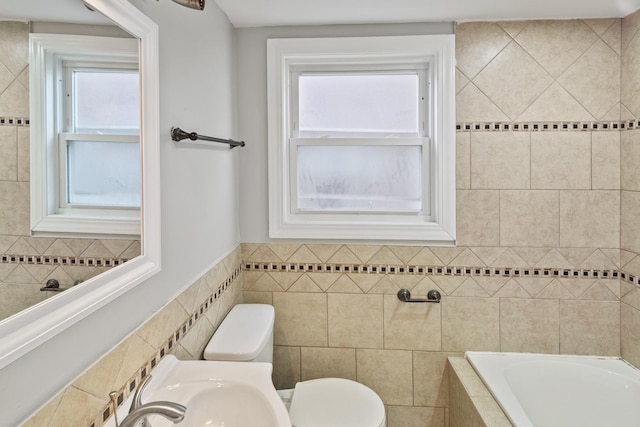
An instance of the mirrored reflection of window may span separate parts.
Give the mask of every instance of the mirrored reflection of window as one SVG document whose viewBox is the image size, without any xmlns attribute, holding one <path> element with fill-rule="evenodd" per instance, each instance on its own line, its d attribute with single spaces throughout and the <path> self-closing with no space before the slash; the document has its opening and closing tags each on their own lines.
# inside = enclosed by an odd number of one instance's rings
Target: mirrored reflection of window
<svg viewBox="0 0 640 427">
<path fill-rule="evenodd" d="M 34 235 L 74 236 L 135 237 L 140 234 L 141 167 L 140 162 L 140 96 L 137 40 L 84 36 L 67 37 L 62 35 L 38 34 L 31 37 L 34 63 L 31 78 L 35 88 L 32 95 L 34 105 L 43 105 L 42 111 L 32 114 L 32 149 L 35 155 L 32 161 L 32 214 L 31 227 Z"/>
</svg>

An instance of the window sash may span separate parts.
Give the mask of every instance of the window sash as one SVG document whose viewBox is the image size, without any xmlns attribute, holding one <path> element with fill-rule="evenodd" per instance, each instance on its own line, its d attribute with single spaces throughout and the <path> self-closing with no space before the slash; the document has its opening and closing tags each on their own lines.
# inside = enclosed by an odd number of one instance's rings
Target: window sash
<svg viewBox="0 0 640 427">
<path fill-rule="evenodd" d="M 68 189 L 69 189 L 68 172 L 68 147 L 70 142 L 77 141 L 118 143 L 123 142 L 139 142 L 139 135 L 109 135 L 89 133 L 60 132 L 58 139 L 58 187 L 57 200 L 55 204 L 56 213 L 61 214 L 67 214 L 73 211 L 83 210 L 88 213 L 89 212 L 101 210 L 125 211 L 140 212 L 140 206 L 104 205 L 78 204 L 72 204 L 68 202 L 69 198 Z"/>
<path fill-rule="evenodd" d="M 418 76 L 418 115 L 419 125 L 418 134 L 389 134 L 381 132 L 372 132 L 368 133 L 358 132 L 346 132 L 342 135 L 338 134 L 327 135 L 332 138 L 375 137 L 392 137 L 407 138 L 424 137 L 429 135 L 429 123 L 427 118 L 429 113 L 430 99 L 428 88 L 430 83 L 429 64 L 424 62 L 413 63 L 384 64 L 345 64 L 341 65 L 325 64 L 317 64 L 305 66 L 291 67 L 290 77 L 289 104 L 290 113 L 289 128 L 289 134 L 295 138 L 302 138 L 306 136 L 301 134 L 299 120 L 300 115 L 299 98 L 299 77 L 306 75 L 382 75 L 386 74 L 390 75 L 411 74 Z M 325 135 L 315 135 L 308 138 L 324 137 Z"/>
<path fill-rule="evenodd" d="M 74 72 L 127 72 L 139 74 L 138 66 L 136 62 L 131 62 L 129 58 L 120 58 L 115 56 L 108 61 L 74 60 L 65 60 L 61 61 L 61 71 L 63 80 L 61 88 L 61 101 L 63 105 L 63 110 L 62 131 L 67 132 L 80 132 L 77 126 L 75 113 L 77 100 L 74 84 Z M 87 132 L 105 133 L 130 134 L 139 134 L 139 127 L 116 130 L 114 129 L 102 129 L 90 130 Z M 81 130 L 86 133 L 88 130 Z"/>
<path fill-rule="evenodd" d="M 288 147 L 289 171 L 289 184 L 288 182 L 290 204 L 289 213 L 300 215 L 363 215 L 367 216 L 412 215 L 419 215 L 430 218 L 434 201 L 434 192 L 431 165 L 432 145 L 430 138 L 290 138 Z M 387 210 L 382 209 L 370 210 L 327 210 L 298 209 L 298 150 L 299 146 L 341 146 L 345 147 L 388 146 L 418 146 L 422 148 L 422 164 L 421 189 L 422 209 L 418 210 L 401 209 Z"/>
</svg>

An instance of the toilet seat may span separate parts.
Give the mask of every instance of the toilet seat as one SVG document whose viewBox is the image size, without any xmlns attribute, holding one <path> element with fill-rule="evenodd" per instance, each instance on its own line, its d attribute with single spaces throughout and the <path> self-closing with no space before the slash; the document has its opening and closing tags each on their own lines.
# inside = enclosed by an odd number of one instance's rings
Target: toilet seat
<svg viewBox="0 0 640 427">
<path fill-rule="evenodd" d="M 315 380 L 306 381 L 297 383 L 294 391 L 289 414 L 293 427 L 384 427 L 386 424 L 384 404 L 378 395 L 371 389 L 354 381 L 338 378 L 323 378 Z"/>
</svg>

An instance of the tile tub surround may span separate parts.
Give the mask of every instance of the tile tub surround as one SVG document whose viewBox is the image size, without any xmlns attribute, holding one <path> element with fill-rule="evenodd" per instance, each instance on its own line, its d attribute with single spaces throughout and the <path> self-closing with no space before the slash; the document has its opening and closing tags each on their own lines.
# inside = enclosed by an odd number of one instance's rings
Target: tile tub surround
<svg viewBox="0 0 640 427">
<path fill-rule="evenodd" d="M 34 238 L 30 236 L 29 194 L 30 190 L 29 163 L 30 150 L 28 37 L 30 28 L 27 23 L 4 21 L 0 23 L 0 250 L 0 319 L 6 318 L 57 293 L 39 291 L 49 279 L 55 278 L 63 288 L 71 286 L 77 280 L 84 281 L 140 254 L 140 242 L 135 240 L 115 240 Z"/>
<path fill-rule="evenodd" d="M 621 134 L 621 256 L 625 271 L 632 275 L 640 275 L 640 219 L 637 208 L 640 204 L 640 177 L 633 164 L 636 159 L 640 159 L 640 130 L 630 130 Z M 640 117 L 640 72 L 638 72 L 638 61 L 640 57 L 640 11 L 622 19 L 621 44 L 622 51 L 621 84 L 622 89 L 621 104 L 621 119 Z M 637 288 L 629 287 L 630 291 L 624 295 L 621 301 L 621 356 L 636 366 L 640 366 L 640 307 L 640 293 Z"/>
<path fill-rule="evenodd" d="M 448 362 L 448 369 L 449 397 L 451 404 L 449 410 L 449 427 L 512 427 L 511 423 L 506 416 L 478 375 L 464 357 L 449 357 Z"/>
<path fill-rule="evenodd" d="M 207 272 L 172 301 L 78 378 L 23 424 L 22 427 L 101 427 L 113 416 L 108 395 L 113 389 L 118 392 L 118 402 L 122 402 L 132 393 L 142 377 L 153 370 L 156 364 L 167 354 L 173 354 L 182 360 L 199 359 L 208 340 L 230 309 L 242 300 L 242 274 L 240 266 L 240 248 L 237 248 Z"/>
</svg>

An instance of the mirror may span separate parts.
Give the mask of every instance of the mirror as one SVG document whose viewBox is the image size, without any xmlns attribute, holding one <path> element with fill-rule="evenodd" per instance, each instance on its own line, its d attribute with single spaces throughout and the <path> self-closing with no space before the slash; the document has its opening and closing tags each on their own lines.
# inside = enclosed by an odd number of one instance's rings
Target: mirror
<svg viewBox="0 0 640 427">
<path fill-rule="evenodd" d="M 37 184 L 46 170 L 56 170 L 58 155 L 53 148 L 50 157 L 46 148 L 58 145 L 58 133 L 71 131 L 67 127 L 57 130 L 56 113 L 79 110 L 81 118 L 93 112 L 95 122 L 102 124 L 103 118 L 119 117 L 113 111 L 120 111 L 129 106 L 129 117 L 134 115 L 128 130 L 134 143 L 130 144 L 136 155 L 138 147 L 139 100 L 128 93 L 139 91 L 137 40 L 117 27 L 100 13 L 92 12 L 79 2 L 67 5 L 73 10 L 74 22 L 43 22 L 30 6 L 30 23 L 15 21 L 0 21 L 0 67 L 5 69 L 0 83 L 0 117 L 9 117 L 0 126 L 3 150 L 0 165 L 0 248 L 3 259 L 0 268 L 0 321 L 27 308 L 140 255 L 140 235 L 116 239 L 98 235 L 90 236 L 76 232 L 36 233 L 33 220 L 39 195 Z M 103 63 L 105 54 L 97 55 L 98 41 L 111 40 L 126 43 L 130 68 L 99 73 L 100 68 L 89 68 L 87 59 L 81 67 L 64 67 L 68 72 L 54 76 L 62 64 L 62 55 L 58 61 L 50 61 L 51 67 L 42 75 L 53 76 L 47 81 L 56 82 L 69 74 L 69 81 L 76 73 L 85 76 L 117 76 L 121 82 L 123 76 L 130 76 L 127 98 L 111 96 L 119 87 L 109 87 L 110 99 L 96 100 L 96 105 L 81 105 L 76 108 L 58 108 L 58 102 L 52 102 L 45 117 L 39 114 L 45 104 L 44 87 L 29 81 L 39 78 L 30 74 L 37 70 L 39 58 L 30 47 L 30 34 L 35 37 L 42 37 L 50 43 L 57 37 L 67 37 L 71 53 L 87 58 L 95 58 L 94 63 L 104 68 L 114 63 Z M 93 175 L 97 168 L 89 163 L 94 159 L 103 162 L 105 157 L 91 155 L 82 157 L 80 162 Z M 57 95 L 51 98 L 76 99 L 63 93 L 72 91 L 56 85 L 46 91 Z M 139 202 L 138 209 L 132 208 L 127 210 L 132 222 L 139 224 Z M 129 167 L 135 177 L 139 177 L 139 161 L 133 160 Z M 94 99 L 101 95 L 96 89 L 101 85 L 92 84 L 89 88 Z M 112 142 L 104 151 L 110 150 L 126 144 Z M 87 52 L 81 52 L 74 45 L 87 44 Z M 58 12 L 50 11 L 46 18 L 54 21 Z M 93 176 L 85 176 L 81 182 L 97 182 Z M 40 151 L 49 162 L 38 163 Z M 51 129 L 51 136 L 42 134 L 42 128 Z M 57 196 L 56 186 L 52 186 L 51 194 Z M 94 111 L 102 105 L 109 107 L 104 110 Z M 74 211 L 86 211 L 83 205 Z M 121 177 L 115 176 L 110 181 L 118 181 Z M 56 33 L 51 38 L 43 33 Z M 140 194 L 138 185 L 135 190 L 138 198 Z M 101 181 L 108 182 L 107 177 L 100 177 Z M 32 38 L 31 43 L 35 45 L 37 38 Z M 48 206 L 60 205 L 55 201 Z M 101 37 L 88 37 L 91 33 Z"/>
<path fill-rule="evenodd" d="M 11 34 L 16 46 L 0 46 L 0 61 L 11 65 L 0 71 L 0 86 L 5 79 L 16 85 L 0 92 L 0 118 L 6 118 L 0 124 L 0 157 L 16 159 L 8 166 L 0 162 L 0 223 L 7 221 L 6 225 L 0 224 L 0 255 L 0 274 L 15 282 L 14 290 L 24 278 L 38 291 L 59 274 L 59 286 L 64 289 L 80 279 L 81 284 L 27 308 L 0 321 L 0 368 L 106 304 L 160 270 L 158 106 L 158 26 L 126 0 L 85 0 L 91 11 L 79 0 L 31 0 L 27 2 L 10 2 L 0 15 L 0 21 L 25 21 L 70 22 L 74 25 L 48 24 L 50 28 L 78 27 L 77 24 L 90 24 L 82 30 L 103 30 L 111 25 L 108 35 L 118 34 L 114 24 L 138 40 L 137 44 L 140 80 L 140 150 L 142 191 L 140 241 L 134 238 L 124 239 L 79 238 L 35 237 L 29 235 L 30 231 L 28 214 L 25 222 L 24 213 L 29 211 L 29 186 L 28 155 L 24 145 L 29 143 L 28 109 L 24 107 L 27 89 L 33 90 L 26 76 L 24 60 L 27 41 L 18 40 L 29 32 L 27 24 L 0 25 L 0 40 Z M 10 170 L 18 179 L 3 188 L 2 168 Z M 4 156 L 6 147 L 15 147 L 15 156 Z M 0 297 L 1 306 L 12 297 Z M 6 109 L 15 106 L 10 114 Z"/>
</svg>

